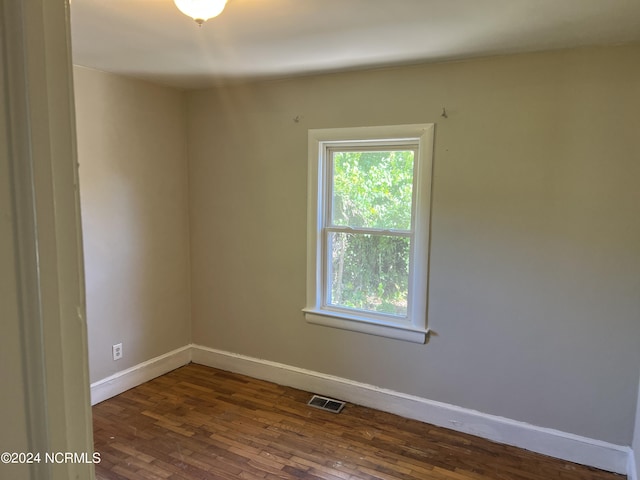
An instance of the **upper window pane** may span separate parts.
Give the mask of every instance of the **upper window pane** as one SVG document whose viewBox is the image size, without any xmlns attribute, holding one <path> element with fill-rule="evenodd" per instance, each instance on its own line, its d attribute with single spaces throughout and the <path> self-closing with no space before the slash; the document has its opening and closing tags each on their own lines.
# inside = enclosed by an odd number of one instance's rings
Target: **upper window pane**
<svg viewBox="0 0 640 480">
<path fill-rule="evenodd" d="M 341 151 L 331 150 L 332 168 L 332 186 L 331 219 L 332 225 L 395 230 L 410 230 L 412 223 L 412 200 L 413 194 L 414 150 L 356 151 Z"/>
</svg>

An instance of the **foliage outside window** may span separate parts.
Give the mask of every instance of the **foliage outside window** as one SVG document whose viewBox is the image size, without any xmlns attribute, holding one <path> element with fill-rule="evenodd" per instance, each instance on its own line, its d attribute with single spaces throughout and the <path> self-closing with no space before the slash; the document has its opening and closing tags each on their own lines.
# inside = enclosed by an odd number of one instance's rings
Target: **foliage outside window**
<svg viewBox="0 0 640 480">
<path fill-rule="evenodd" d="M 332 193 L 328 196 L 330 213 L 325 230 L 326 253 L 330 259 L 325 280 L 328 284 L 326 303 L 332 306 L 393 315 L 403 318 L 407 316 L 407 308 L 411 246 L 412 209 L 415 150 L 404 148 L 400 150 L 343 150 L 338 147 L 328 149 L 329 187 Z"/>
<path fill-rule="evenodd" d="M 412 125 L 396 127 L 371 127 L 352 129 L 310 130 L 310 143 L 308 285 L 308 306 L 304 309 L 308 322 L 412 341 L 424 342 L 426 333 L 426 304 L 428 268 L 429 208 L 432 139 L 433 125 Z"/>
</svg>

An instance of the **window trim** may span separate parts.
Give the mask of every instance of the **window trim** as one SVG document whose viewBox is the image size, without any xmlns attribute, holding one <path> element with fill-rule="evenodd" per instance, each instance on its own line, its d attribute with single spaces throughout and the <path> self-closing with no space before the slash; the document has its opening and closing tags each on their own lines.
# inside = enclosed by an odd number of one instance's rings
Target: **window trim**
<svg viewBox="0 0 640 480">
<path fill-rule="evenodd" d="M 431 193 L 434 124 L 414 124 L 408 125 L 320 129 L 310 129 L 308 133 L 308 200 L 307 211 L 308 221 L 307 244 L 307 305 L 303 310 L 307 322 L 315 324 L 418 343 L 425 343 L 429 331 L 427 327 Z M 326 145 L 340 143 L 347 145 L 355 143 L 380 140 L 395 144 L 403 141 L 418 142 L 418 154 L 415 160 L 416 189 L 413 206 L 416 210 L 414 232 L 413 262 L 410 269 L 410 289 L 412 293 L 409 299 L 407 319 L 394 320 L 357 311 L 352 313 L 323 306 L 323 271 L 325 260 L 323 256 L 323 217 L 326 206 L 323 188 L 325 177 L 329 174 L 324 155 Z"/>
</svg>

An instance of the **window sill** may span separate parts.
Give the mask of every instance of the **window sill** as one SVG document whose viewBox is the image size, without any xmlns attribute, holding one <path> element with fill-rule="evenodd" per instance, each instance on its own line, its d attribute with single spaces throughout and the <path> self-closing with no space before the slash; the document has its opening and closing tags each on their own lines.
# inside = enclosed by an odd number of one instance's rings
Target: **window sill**
<svg viewBox="0 0 640 480">
<path fill-rule="evenodd" d="M 373 320 L 355 315 L 351 315 L 340 312 L 330 312 L 313 308 L 305 308 L 303 310 L 307 322 L 313 324 L 320 325 L 368 334 L 416 343 L 425 344 L 429 330 L 414 328 L 416 327 L 401 325 L 396 323 Z"/>
</svg>

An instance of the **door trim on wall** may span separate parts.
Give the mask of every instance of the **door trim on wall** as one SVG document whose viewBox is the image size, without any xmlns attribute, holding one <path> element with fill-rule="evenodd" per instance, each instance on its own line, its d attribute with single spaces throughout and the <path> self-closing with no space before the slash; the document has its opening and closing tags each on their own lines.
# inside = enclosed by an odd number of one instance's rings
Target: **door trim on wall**
<svg viewBox="0 0 640 480">
<path fill-rule="evenodd" d="M 635 456 L 633 449 L 629 448 L 628 451 L 628 465 L 627 470 L 628 480 L 640 480 L 638 476 L 638 466 L 636 465 Z"/>
<path fill-rule="evenodd" d="M 89 397 L 83 266 L 77 173 L 75 124 L 70 41 L 69 8 L 67 0 L 35 0 L 20 2 L 0 0 L 0 68 L 3 78 L 0 89 L 6 124 L 7 149 L 0 153 L 8 155 L 13 189 L 11 219 L 14 225 L 16 250 L 15 276 L 17 287 L 22 358 L 18 360 L 24 367 L 24 389 L 27 436 L 30 452 L 71 452 L 91 455 L 93 448 L 92 424 Z M 34 463 L 29 464 L 31 477 L 45 479 L 94 478 L 94 469 L 91 463 Z"/>
</svg>

